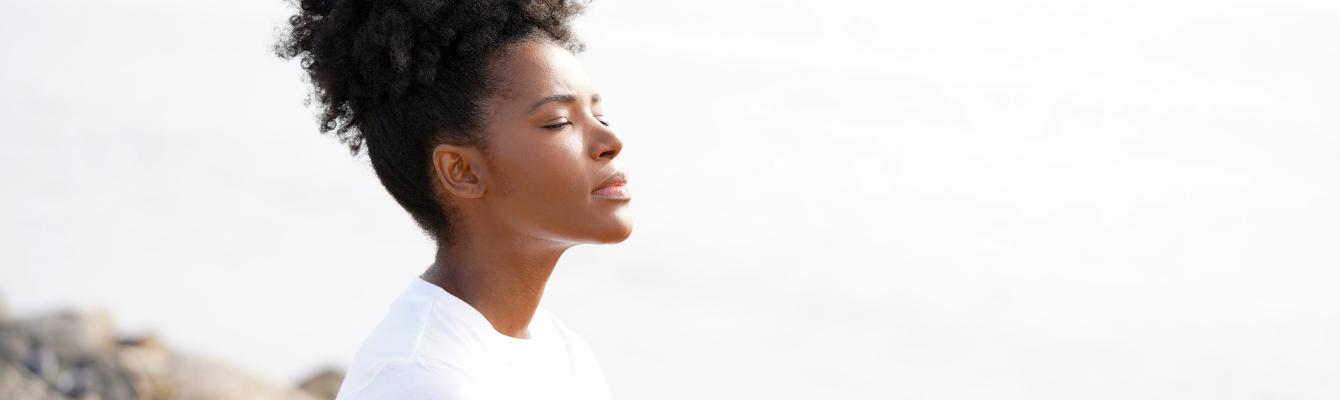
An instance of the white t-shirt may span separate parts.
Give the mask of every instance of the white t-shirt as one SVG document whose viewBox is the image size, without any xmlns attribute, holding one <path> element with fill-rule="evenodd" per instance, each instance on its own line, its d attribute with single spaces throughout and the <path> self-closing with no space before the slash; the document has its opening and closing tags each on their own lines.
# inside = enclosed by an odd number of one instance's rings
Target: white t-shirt
<svg viewBox="0 0 1340 400">
<path fill-rule="evenodd" d="M 360 346 L 335 400 L 465 400 L 556 399 L 609 400 L 611 396 L 601 368 L 586 342 L 541 306 L 537 309 L 527 329 L 527 339 L 514 338 L 497 332 L 476 309 L 437 286 L 416 277 L 391 306 L 387 315 Z"/>
</svg>

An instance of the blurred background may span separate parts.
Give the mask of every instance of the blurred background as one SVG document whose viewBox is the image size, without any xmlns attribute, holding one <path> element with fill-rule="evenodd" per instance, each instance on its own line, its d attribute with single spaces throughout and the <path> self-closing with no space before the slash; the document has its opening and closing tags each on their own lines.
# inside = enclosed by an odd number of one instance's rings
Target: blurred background
<svg viewBox="0 0 1340 400">
<path fill-rule="evenodd" d="M 741 1 L 597 1 L 575 23 L 589 50 L 579 56 L 607 100 L 605 114 L 623 136 L 637 228 L 622 245 L 574 247 L 561 259 L 543 303 L 586 339 L 601 360 L 616 398 L 1195 399 L 1334 399 L 1340 393 L 1340 120 L 1340 3 L 1327 1 Z M 0 299 L 12 320 L 65 310 L 103 309 L 119 335 L 155 335 L 173 349 L 235 365 L 267 382 L 290 386 L 324 368 L 342 369 L 397 294 L 430 263 L 434 247 L 381 187 L 364 158 L 354 158 L 333 138 L 319 134 L 301 68 L 274 56 L 271 47 L 291 9 L 278 0 L 229 2 L 9 0 L 0 5 Z"/>
</svg>

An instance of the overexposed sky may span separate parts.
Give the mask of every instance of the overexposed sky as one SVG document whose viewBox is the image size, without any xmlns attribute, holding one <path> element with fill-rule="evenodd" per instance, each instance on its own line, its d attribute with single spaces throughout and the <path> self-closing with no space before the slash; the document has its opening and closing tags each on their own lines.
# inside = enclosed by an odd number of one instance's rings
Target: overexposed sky
<svg viewBox="0 0 1340 400">
<path fill-rule="evenodd" d="M 1340 397 L 1340 221 L 1340 48 L 1340 3 L 1321 1 L 960 1 L 938 2 L 688 1 L 670 2 L 596 1 L 576 24 L 589 49 L 580 57 L 607 100 L 606 114 L 623 136 L 637 228 L 623 245 L 574 248 L 561 260 L 544 303 L 592 343 L 618 398 L 1211 399 L 1326 399 Z M 0 189 L 0 297 L 18 315 L 69 306 L 108 308 L 125 332 L 157 331 L 179 349 L 229 360 L 278 382 L 291 382 L 326 364 L 344 365 L 396 294 L 430 262 L 433 248 L 378 183 L 364 160 L 351 158 L 335 139 L 318 134 L 300 68 L 273 56 L 269 48 L 288 10 L 280 1 L 196 2 L 15 0 L 0 5 Z"/>
</svg>

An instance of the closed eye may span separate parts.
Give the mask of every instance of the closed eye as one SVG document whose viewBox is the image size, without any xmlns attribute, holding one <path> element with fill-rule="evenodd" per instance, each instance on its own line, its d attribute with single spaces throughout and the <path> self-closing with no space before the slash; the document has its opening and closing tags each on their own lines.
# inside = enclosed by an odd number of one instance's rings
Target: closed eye
<svg viewBox="0 0 1340 400">
<path fill-rule="evenodd" d="M 561 129 L 572 123 L 564 121 L 566 122 L 557 123 L 541 126 L 544 128 L 552 130 L 556 130 Z"/>
</svg>

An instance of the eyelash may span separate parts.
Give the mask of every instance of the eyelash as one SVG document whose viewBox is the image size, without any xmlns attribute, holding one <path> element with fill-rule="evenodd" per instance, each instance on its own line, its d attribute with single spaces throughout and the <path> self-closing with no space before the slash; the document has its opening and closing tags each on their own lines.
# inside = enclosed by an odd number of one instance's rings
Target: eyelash
<svg viewBox="0 0 1340 400">
<path fill-rule="evenodd" d="M 571 125 L 571 122 L 564 122 L 560 123 L 553 124 L 541 126 L 544 128 L 552 130 L 557 130 L 567 126 L 567 125 Z M 609 128 L 610 124 L 603 120 L 597 119 L 601 124 Z"/>
</svg>

